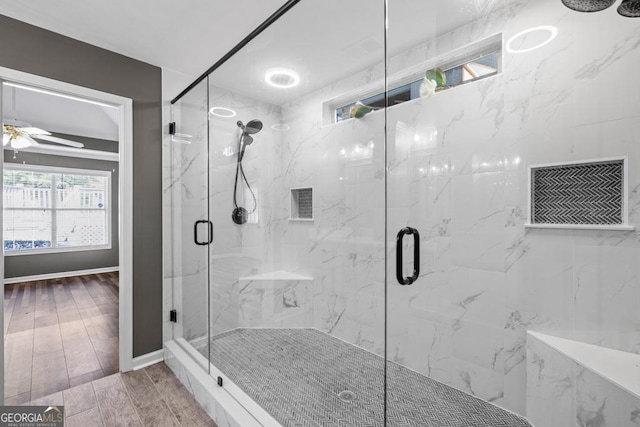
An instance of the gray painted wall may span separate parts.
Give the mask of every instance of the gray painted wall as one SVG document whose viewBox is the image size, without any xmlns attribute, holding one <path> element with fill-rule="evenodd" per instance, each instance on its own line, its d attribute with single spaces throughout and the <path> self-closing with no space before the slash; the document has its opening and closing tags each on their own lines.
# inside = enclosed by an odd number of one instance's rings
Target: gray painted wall
<svg viewBox="0 0 640 427">
<path fill-rule="evenodd" d="M 100 160 L 76 158 L 23 152 L 19 152 L 14 156 L 13 150 L 5 150 L 4 157 L 6 163 L 10 163 L 51 166 L 82 169 L 111 171 L 111 213 L 112 217 L 111 226 L 111 232 L 112 248 L 107 250 L 97 250 L 44 254 L 5 256 L 5 278 L 91 269 L 118 266 L 119 261 L 118 222 L 118 180 L 119 176 L 118 163 Z M 86 138 L 70 137 L 79 142 L 85 142 Z"/>
<path fill-rule="evenodd" d="M 162 175 L 161 142 L 162 134 L 161 69 L 157 67 L 0 15 L 0 66 L 22 71 L 126 97 L 133 99 L 133 189 L 134 193 L 133 224 L 133 357 L 162 349 Z"/>
</svg>

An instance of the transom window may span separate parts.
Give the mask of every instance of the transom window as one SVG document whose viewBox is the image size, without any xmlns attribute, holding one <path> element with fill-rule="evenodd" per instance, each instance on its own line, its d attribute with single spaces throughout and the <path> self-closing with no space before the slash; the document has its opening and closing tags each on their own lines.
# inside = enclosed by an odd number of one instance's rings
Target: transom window
<svg viewBox="0 0 640 427">
<path fill-rule="evenodd" d="M 4 214 L 3 227 L 5 252 L 9 254 L 97 249 L 109 249 L 111 244 L 110 231 L 111 208 L 110 203 L 111 172 L 12 164 L 4 163 L 3 190 Z"/>
<path fill-rule="evenodd" d="M 460 61 L 448 62 L 437 67 L 443 70 L 446 79 L 446 85 L 437 88 L 436 92 L 442 91 L 465 84 L 480 80 L 498 74 L 500 66 L 501 46 L 495 46 L 492 50 L 480 52 L 474 59 L 467 59 Z M 388 104 L 392 106 L 421 97 L 420 91 L 423 80 L 424 74 L 419 78 L 388 90 Z M 335 108 L 335 123 L 351 118 L 351 110 L 358 100 L 353 101 Z M 385 98 L 383 92 L 359 100 L 363 104 L 374 109 L 384 108 Z"/>
</svg>

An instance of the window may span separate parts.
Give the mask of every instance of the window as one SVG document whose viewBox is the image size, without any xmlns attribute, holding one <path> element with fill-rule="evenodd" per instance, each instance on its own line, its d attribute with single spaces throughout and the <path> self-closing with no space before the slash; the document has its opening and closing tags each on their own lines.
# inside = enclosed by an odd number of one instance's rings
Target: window
<svg viewBox="0 0 640 427">
<path fill-rule="evenodd" d="M 439 68 L 444 72 L 446 83 L 444 87 L 437 88 L 435 92 L 438 92 L 493 76 L 499 73 L 502 49 L 501 34 L 481 41 L 451 54 L 442 59 L 433 61 L 389 77 L 388 104 L 392 106 L 421 97 L 420 91 L 424 76 L 428 70 Z M 383 109 L 385 100 L 384 92 L 371 94 L 365 88 L 358 99 L 352 96 L 347 99 L 333 103 L 334 109 L 334 122 L 339 122 L 351 118 L 350 112 L 358 101 L 374 109 Z M 381 84 L 377 84 L 378 89 Z"/>
<path fill-rule="evenodd" d="M 36 166 L 16 165 L 5 163 L 3 181 L 4 219 L 4 249 L 6 253 L 49 252 L 110 248 L 110 194 L 111 176 L 110 172 Z"/>
</svg>

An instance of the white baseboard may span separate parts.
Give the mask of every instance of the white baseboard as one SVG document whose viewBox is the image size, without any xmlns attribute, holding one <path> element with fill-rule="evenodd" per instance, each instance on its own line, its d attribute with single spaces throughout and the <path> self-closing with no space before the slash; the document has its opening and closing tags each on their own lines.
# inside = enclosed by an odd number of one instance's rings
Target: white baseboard
<svg viewBox="0 0 640 427">
<path fill-rule="evenodd" d="M 4 284 L 10 284 L 26 282 L 33 281 L 55 279 L 59 278 L 79 276 L 84 275 L 105 273 L 119 271 L 118 265 L 113 267 L 109 267 L 94 269 L 61 272 L 38 275 L 7 278 L 4 279 Z"/>
<path fill-rule="evenodd" d="M 149 353 L 133 358 L 133 370 L 138 370 L 154 364 L 160 362 L 164 360 L 164 351 L 165 350 L 162 349 Z"/>
</svg>

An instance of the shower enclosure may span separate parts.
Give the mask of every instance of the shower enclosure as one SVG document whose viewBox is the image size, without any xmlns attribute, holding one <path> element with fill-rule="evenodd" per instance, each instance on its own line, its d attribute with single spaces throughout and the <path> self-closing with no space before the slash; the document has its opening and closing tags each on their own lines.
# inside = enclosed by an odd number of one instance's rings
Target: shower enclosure
<svg viewBox="0 0 640 427">
<path fill-rule="evenodd" d="M 595 425 L 633 426 L 639 423 L 640 389 L 622 385 L 583 355 L 606 353 L 611 365 L 640 353 L 640 238 L 634 227 L 640 218 L 640 119 L 640 87 L 634 83 L 633 72 L 640 64 L 638 21 L 617 15 L 614 7 L 591 15 L 570 10 L 559 0 L 513 0 L 507 1 L 329 0 L 289 2 L 269 23 L 172 102 L 171 136 L 165 144 L 165 358 L 220 425 L 513 426 L 550 426 Z"/>
</svg>

